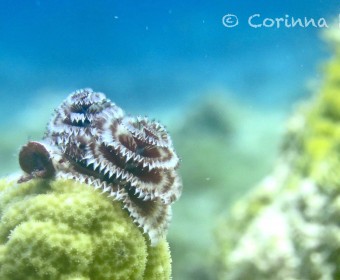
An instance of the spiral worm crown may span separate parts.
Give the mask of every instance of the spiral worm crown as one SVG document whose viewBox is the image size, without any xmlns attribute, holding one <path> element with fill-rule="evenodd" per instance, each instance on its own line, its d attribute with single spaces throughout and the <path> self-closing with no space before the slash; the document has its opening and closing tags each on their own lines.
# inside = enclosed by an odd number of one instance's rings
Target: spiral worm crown
<svg viewBox="0 0 340 280">
<path fill-rule="evenodd" d="M 139 117 L 125 116 L 123 110 L 106 98 L 104 94 L 95 92 L 90 89 L 82 89 L 74 92 L 57 108 L 53 117 L 48 125 L 43 141 L 31 141 L 22 147 L 19 156 L 19 162 L 22 169 L 28 174 L 18 181 L 26 181 L 35 177 L 72 179 L 92 185 L 95 189 L 100 189 L 115 199 L 121 201 L 133 219 L 149 236 L 152 244 L 156 244 L 166 231 L 171 217 L 171 204 L 179 198 L 182 188 L 182 184 L 177 172 L 179 159 L 174 150 L 170 136 L 162 125 L 145 117 Z"/>
</svg>

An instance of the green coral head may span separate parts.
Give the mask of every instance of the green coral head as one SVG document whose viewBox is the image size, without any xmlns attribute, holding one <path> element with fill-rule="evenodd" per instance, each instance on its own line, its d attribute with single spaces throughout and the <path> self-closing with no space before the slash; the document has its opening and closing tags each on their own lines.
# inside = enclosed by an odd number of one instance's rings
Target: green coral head
<svg viewBox="0 0 340 280">
<path fill-rule="evenodd" d="M 122 209 L 121 202 L 112 200 L 89 186 L 70 180 L 52 180 L 34 179 L 29 182 L 18 184 L 3 178 L 0 182 L 0 279 L 97 279 L 169 279 L 171 274 L 171 258 L 167 242 L 163 239 L 155 246 L 151 246 L 147 237 L 130 218 L 128 213 Z"/>
</svg>

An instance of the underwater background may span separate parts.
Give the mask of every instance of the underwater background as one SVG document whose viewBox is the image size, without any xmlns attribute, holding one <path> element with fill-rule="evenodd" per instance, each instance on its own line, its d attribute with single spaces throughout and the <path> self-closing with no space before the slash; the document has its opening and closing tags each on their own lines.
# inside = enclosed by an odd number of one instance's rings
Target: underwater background
<svg viewBox="0 0 340 280">
<path fill-rule="evenodd" d="M 55 107 L 71 92 L 80 88 L 90 87 L 105 94 L 128 113 L 144 115 L 157 119 L 167 126 L 181 161 L 180 171 L 184 187 L 182 197 L 173 207 L 173 216 L 168 235 L 172 257 L 173 279 L 216 279 L 214 235 L 220 218 L 227 214 L 232 204 L 246 194 L 272 170 L 278 155 L 287 120 L 300 101 L 310 98 L 321 86 L 325 62 L 332 56 L 331 47 L 322 39 L 331 26 L 339 27 L 340 7 L 338 1 L 292 1 L 270 2 L 261 0 L 250 3 L 235 1 L 96 1 L 71 1 L 59 0 L 16 1 L 2 0 L 0 4 L 0 124 L 1 131 L 0 152 L 0 174 L 4 176 L 19 170 L 17 155 L 21 146 L 29 140 L 40 140 Z M 295 27 L 279 26 L 254 28 L 247 23 L 250 16 L 260 14 L 260 18 L 294 18 L 324 19 L 329 27 Z M 237 15 L 239 25 L 227 28 L 221 20 L 227 14 Z"/>
</svg>

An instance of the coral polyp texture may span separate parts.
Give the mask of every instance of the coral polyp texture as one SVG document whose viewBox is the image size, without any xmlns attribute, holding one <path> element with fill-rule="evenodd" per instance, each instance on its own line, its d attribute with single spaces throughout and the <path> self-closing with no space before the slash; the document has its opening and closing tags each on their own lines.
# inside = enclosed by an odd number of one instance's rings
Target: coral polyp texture
<svg viewBox="0 0 340 280">
<path fill-rule="evenodd" d="M 228 218 L 223 220 L 217 232 L 218 255 L 216 259 L 218 279 L 325 279 L 340 280 L 340 148 L 340 51 L 326 70 L 325 81 L 320 93 L 309 103 L 304 104 L 289 122 L 287 132 L 284 139 L 280 158 L 273 173 L 269 176 L 247 197 L 237 203 L 232 209 Z"/>
<path fill-rule="evenodd" d="M 18 184 L 16 180 L 8 178 L 0 180 L 0 280 L 22 279 L 29 280 L 110 280 L 115 279 L 128 280 L 132 279 L 159 280 L 168 280 L 171 276 L 171 259 L 168 244 L 164 239 L 160 240 L 157 245 L 151 246 L 148 239 L 131 219 L 126 211 L 121 207 L 121 203 L 103 195 L 87 184 L 82 184 L 73 180 L 58 180 L 34 179 Z"/>
<path fill-rule="evenodd" d="M 171 204 L 178 199 L 181 193 L 182 185 L 177 170 L 179 163 L 179 159 L 173 147 L 171 139 L 164 126 L 145 117 L 138 117 L 126 116 L 123 110 L 106 98 L 104 94 L 95 92 L 90 89 L 81 89 L 71 94 L 57 109 L 47 128 L 43 141 L 31 141 L 22 148 L 19 155 L 19 161 L 21 168 L 28 174 L 21 178 L 20 183 L 35 178 L 54 178 L 71 179 L 91 185 L 96 189 L 100 189 L 114 199 L 121 201 L 133 219 L 149 236 L 152 244 L 156 244 L 166 231 L 171 217 Z"/>
</svg>

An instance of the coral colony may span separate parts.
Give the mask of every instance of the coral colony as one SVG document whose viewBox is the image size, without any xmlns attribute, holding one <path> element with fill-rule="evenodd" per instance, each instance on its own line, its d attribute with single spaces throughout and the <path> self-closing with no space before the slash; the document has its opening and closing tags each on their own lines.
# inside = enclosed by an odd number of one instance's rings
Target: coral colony
<svg viewBox="0 0 340 280">
<path fill-rule="evenodd" d="M 134 279 L 143 280 L 171 280 L 171 258 L 168 244 L 165 238 L 160 240 L 156 246 L 152 246 L 147 238 L 122 208 L 120 201 L 113 201 L 91 187 L 73 180 L 31 180 L 25 183 L 17 184 L 13 181 L 13 177 L 0 178 L 0 280 L 81 280 L 129 280 Z"/>
<path fill-rule="evenodd" d="M 43 178 L 56 178 L 71 179 L 91 185 L 96 189 L 100 189 L 115 199 L 121 201 L 133 219 L 149 236 L 152 244 L 156 244 L 160 237 L 166 232 L 171 216 L 171 204 L 179 198 L 182 188 L 181 181 L 177 173 L 179 159 L 174 150 L 171 139 L 163 126 L 157 122 L 151 121 L 145 117 L 139 117 L 125 116 L 123 110 L 106 98 L 104 94 L 95 92 L 90 89 L 82 89 L 74 92 L 59 106 L 48 126 L 43 140 L 38 142 L 32 140 L 22 147 L 19 156 L 19 162 L 22 169 L 29 174 L 22 177 L 18 182 L 23 182 L 36 177 Z"/>
</svg>

